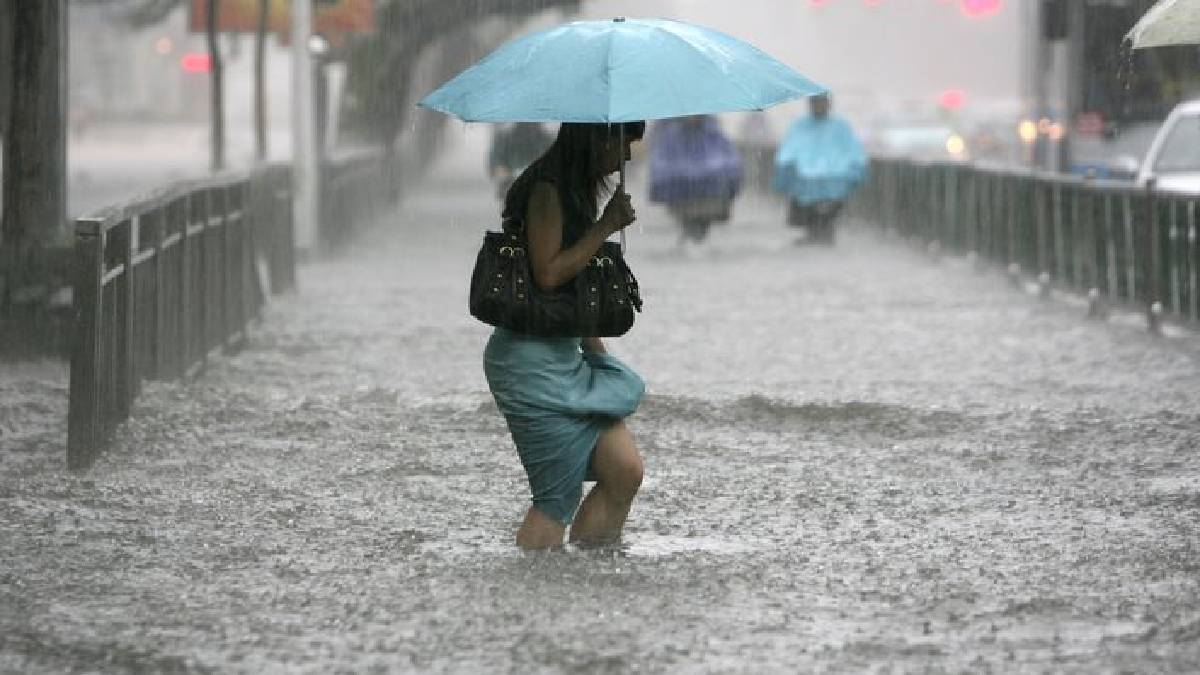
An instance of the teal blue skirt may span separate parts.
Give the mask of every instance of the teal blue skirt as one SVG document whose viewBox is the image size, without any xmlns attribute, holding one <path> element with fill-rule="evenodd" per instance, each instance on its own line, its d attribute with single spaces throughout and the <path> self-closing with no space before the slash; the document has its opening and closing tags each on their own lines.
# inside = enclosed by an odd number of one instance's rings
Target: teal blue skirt
<svg viewBox="0 0 1200 675">
<path fill-rule="evenodd" d="M 632 369 L 611 355 L 582 352 L 580 338 L 544 338 L 529 336 L 498 328 L 493 333 L 484 351 L 484 370 L 492 395 L 505 418 L 530 484 L 533 505 L 544 514 L 564 524 L 571 523 L 582 495 L 583 482 L 589 478 L 590 464 L 599 435 L 615 422 L 633 413 L 644 394 L 645 383 Z"/>
</svg>

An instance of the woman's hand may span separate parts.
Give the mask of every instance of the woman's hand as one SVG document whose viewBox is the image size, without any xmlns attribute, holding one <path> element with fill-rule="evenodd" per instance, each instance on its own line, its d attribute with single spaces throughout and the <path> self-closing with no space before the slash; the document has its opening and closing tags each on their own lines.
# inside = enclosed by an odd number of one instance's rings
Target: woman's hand
<svg viewBox="0 0 1200 675">
<path fill-rule="evenodd" d="M 598 223 L 609 236 L 623 229 L 636 220 L 636 216 L 632 205 L 630 196 L 622 189 L 618 189 L 608 203 L 599 219 Z"/>
<path fill-rule="evenodd" d="M 538 181 L 534 186 L 526 214 L 526 234 L 529 244 L 529 260 L 534 281 L 540 289 L 548 291 L 557 288 L 575 277 L 589 262 L 591 258 L 611 234 L 622 229 L 635 219 L 628 195 L 621 190 L 613 197 L 595 226 L 589 227 L 582 237 L 567 249 L 562 248 L 563 213 L 556 188 L 548 182 Z"/>
</svg>

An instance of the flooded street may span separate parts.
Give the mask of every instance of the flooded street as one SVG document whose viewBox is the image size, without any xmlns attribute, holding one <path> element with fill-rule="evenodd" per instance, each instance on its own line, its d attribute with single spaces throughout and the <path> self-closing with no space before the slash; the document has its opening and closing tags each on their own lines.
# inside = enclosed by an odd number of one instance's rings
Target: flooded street
<svg viewBox="0 0 1200 675">
<path fill-rule="evenodd" d="M 467 282 L 483 230 L 497 221 L 479 156 L 457 151 L 406 196 L 401 211 L 339 256 L 302 267 L 298 294 L 271 303 L 245 351 L 217 361 L 194 383 L 149 383 L 108 454 L 86 475 L 65 472 L 65 389 L 43 383 L 66 369 L 29 365 L 0 384 L 13 391 L 47 390 L 34 404 L 5 410 L 0 422 L 25 431 L 0 459 L 0 672 L 735 672 L 1195 672 L 1200 666 L 1200 346 L 1196 336 L 1153 339 L 1136 325 L 1086 323 L 1078 306 L 1040 301 L 954 258 L 935 264 L 908 248 L 848 229 L 834 249 L 795 246 L 778 203 L 745 199 L 702 249 L 680 253 L 669 216 L 634 192 L 639 221 L 629 231 L 629 258 L 644 291 L 645 310 L 628 336 L 608 344 L 647 380 L 648 396 L 630 423 L 647 464 L 622 551 L 520 554 L 511 542 L 529 494 L 521 465 L 483 378 L 481 354 L 489 329 L 467 315 Z"/>
</svg>

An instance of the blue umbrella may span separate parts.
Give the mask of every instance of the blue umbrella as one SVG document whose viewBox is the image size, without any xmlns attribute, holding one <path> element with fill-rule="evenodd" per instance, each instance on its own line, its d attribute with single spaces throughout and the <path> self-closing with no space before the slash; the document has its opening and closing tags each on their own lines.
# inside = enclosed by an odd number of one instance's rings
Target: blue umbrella
<svg viewBox="0 0 1200 675">
<path fill-rule="evenodd" d="M 822 93 L 825 89 L 748 43 L 713 30 L 673 20 L 620 18 L 611 20 L 574 22 L 534 33 L 508 43 L 426 96 L 419 105 L 474 122 L 504 122 L 509 121 L 614 123 L 677 117 L 687 115 L 762 109 L 797 98 Z"/>
</svg>

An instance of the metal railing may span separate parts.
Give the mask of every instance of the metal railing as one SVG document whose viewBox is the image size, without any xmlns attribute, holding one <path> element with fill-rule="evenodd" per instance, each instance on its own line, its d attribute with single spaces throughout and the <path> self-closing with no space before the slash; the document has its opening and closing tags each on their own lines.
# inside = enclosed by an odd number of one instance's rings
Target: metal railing
<svg viewBox="0 0 1200 675">
<path fill-rule="evenodd" d="M 117 424 L 126 419 L 143 380 L 194 376 L 216 350 L 236 348 L 245 340 L 247 323 L 258 315 L 264 301 L 264 281 L 273 293 L 292 288 L 295 280 L 289 168 L 275 165 L 247 173 L 175 184 L 151 196 L 76 221 L 74 308 L 75 320 L 70 374 L 67 461 L 70 468 L 89 467 Z M 260 279 L 258 269 L 266 266 L 268 279 Z"/>
<path fill-rule="evenodd" d="M 1125 183 L 1044 173 L 993 169 L 954 163 L 922 163 L 904 159 L 873 158 L 868 181 L 854 198 L 853 210 L 868 221 L 937 248 L 975 256 L 1003 265 L 1015 280 L 1032 275 L 1045 295 L 1054 286 L 1087 295 L 1092 316 L 1102 316 L 1108 306 L 1135 306 L 1146 313 L 1149 329 L 1158 332 L 1164 319 L 1195 325 L 1200 319 L 1200 248 L 1198 244 L 1197 204 L 1200 196 L 1169 193 Z"/>
<path fill-rule="evenodd" d="M 76 221 L 73 342 L 69 394 L 67 461 L 70 468 L 89 467 L 120 421 L 125 420 L 144 380 L 195 376 L 215 352 L 236 349 L 245 341 L 248 323 L 258 316 L 265 299 L 265 286 L 275 293 L 295 288 L 296 240 L 292 211 L 291 168 L 287 165 L 272 165 L 244 173 L 175 184 L 154 195 Z M 394 155 L 368 151 L 328 159 L 322 167 L 322 205 L 318 234 L 322 247 L 335 248 L 393 205 L 398 195 L 399 162 Z"/>
</svg>

